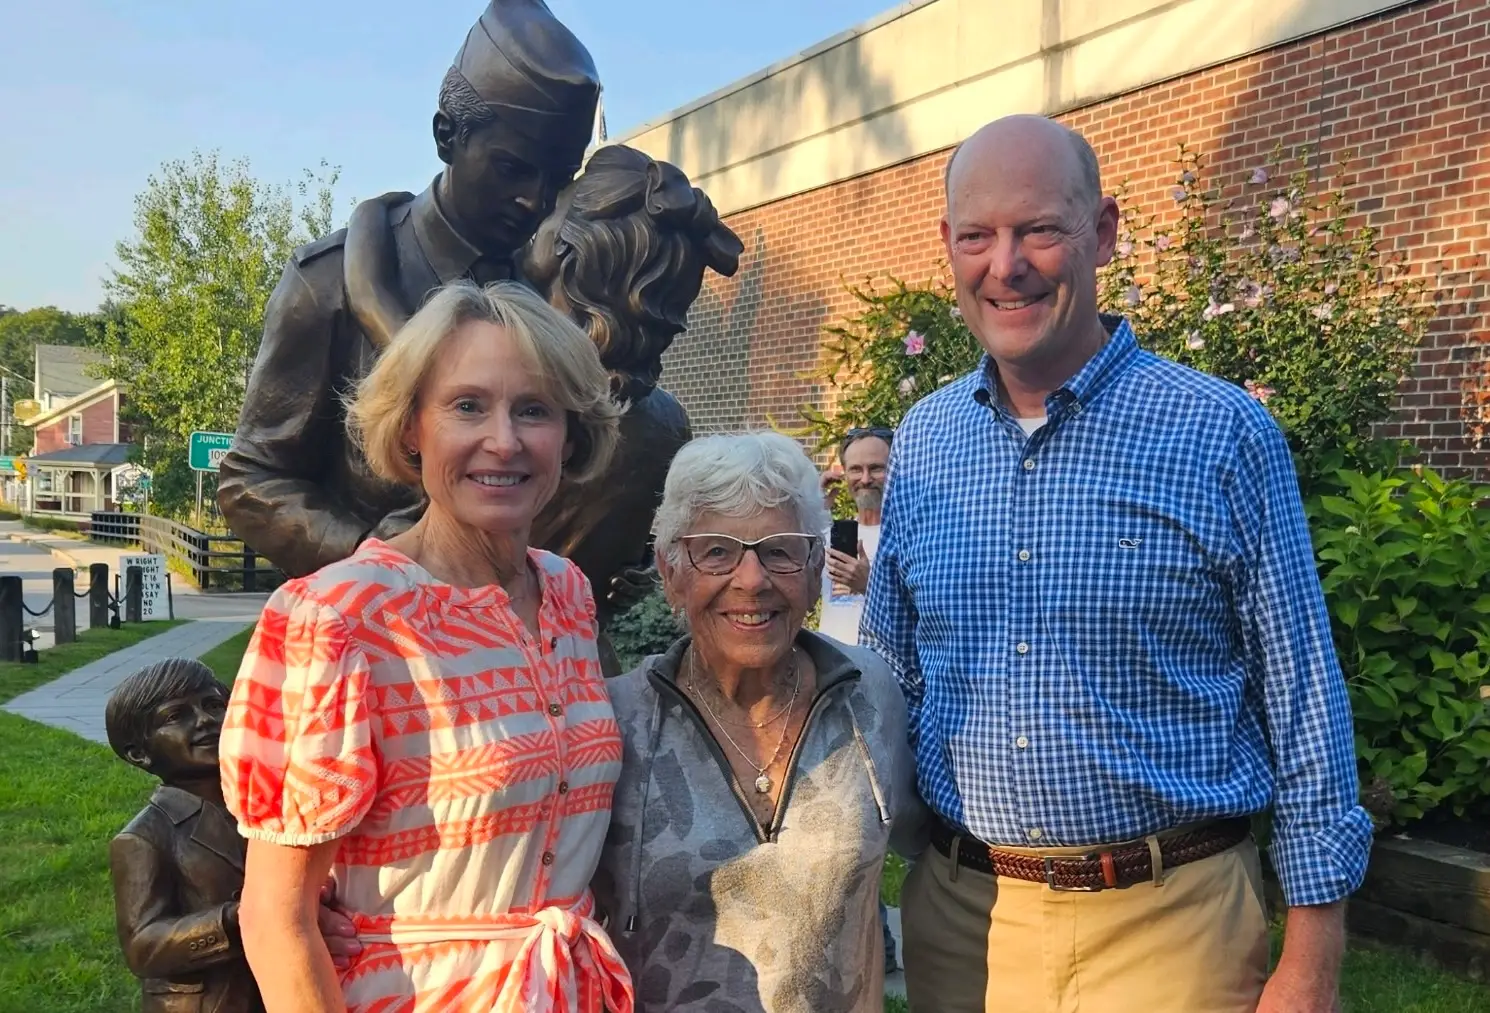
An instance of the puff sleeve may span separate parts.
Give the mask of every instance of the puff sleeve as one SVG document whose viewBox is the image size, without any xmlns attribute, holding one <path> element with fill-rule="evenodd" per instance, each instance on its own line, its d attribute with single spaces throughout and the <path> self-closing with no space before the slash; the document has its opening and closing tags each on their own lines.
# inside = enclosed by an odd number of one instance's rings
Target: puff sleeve
<svg viewBox="0 0 1490 1013">
<path fill-rule="evenodd" d="M 292 581 L 274 593 L 260 618 L 235 681 L 221 736 L 219 753 L 225 802 L 244 836 L 290 846 L 312 846 L 341 837 L 355 828 L 367 813 L 376 796 L 379 775 L 370 708 L 373 704 L 368 663 L 350 636 L 345 620 L 332 608 L 305 593 L 302 584 Z"/>
</svg>

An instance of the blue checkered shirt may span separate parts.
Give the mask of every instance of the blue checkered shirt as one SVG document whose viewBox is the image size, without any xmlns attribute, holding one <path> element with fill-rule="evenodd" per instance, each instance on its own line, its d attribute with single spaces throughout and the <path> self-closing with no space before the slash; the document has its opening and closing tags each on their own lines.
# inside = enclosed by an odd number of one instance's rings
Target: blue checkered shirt
<svg viewBox="0 0 1490 1013">
<path fill-rule="evenodd" d="M 1029 847 L 1116 843 L 1195 821 L 1274 811 L 1271 855 L 1289 905 L 1325 904 L 1348 896 L 1363 879 L 1373 826 L 1359 804 L 1351 717 L 1288 446 L 1266 410 L 1239 388 L 1140 350 L 1127 321 L 1106 320 L 1113 336 L 1073 379 L 1046 400 L 1048 423 L 1028 437 L 996 395 L 991 362 L 917 403 L 895 434 L 880 541 L 860 638 L 890 662 L 906 692 L 922 794 L 944 821 L 988 843 Z"/>
</svg>

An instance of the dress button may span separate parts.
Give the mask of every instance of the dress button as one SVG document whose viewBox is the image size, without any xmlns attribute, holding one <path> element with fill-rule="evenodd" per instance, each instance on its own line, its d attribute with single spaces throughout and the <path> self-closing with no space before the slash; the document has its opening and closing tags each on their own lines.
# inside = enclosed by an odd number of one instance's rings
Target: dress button
<svg viewBox="0 0 1490 1013">
<path fill-rule="evenodd" d="M 1017 737 L 1015 741 L 1018 748 L 1023 749 L 1028 747 L 1029 741 L 1026 736 L 1021 735 Z"/>
<path fill-rule="evenodd" d="M 542 864 L 545 866 L 551 866 L 554 861 L 554 857 L 553 852 L 545 851 L 542 856 Z"/>
<path fill-rule="evenodd" d="M 554 650 L 557 648 L 558 640 L 557 636 L 550 639 L 550 650 Z"/>
<path fill-rule="evenodd" d="M 1016 650 L 1018 654 L 1023 655 L 1027 654 L 1031 648 L 1026 642 L 1021 642 L 1016 645 Z"/>
<path fill-rule="evenodd" d="M 1037 828 L 1033 828 L 1027 831 L 1027 835 L 1030 840 L 1038 840 L 1042 838 L 1043 834 L 1041 829 Z"/>
<path fill-rule="evenodd" d="M 556 717 L 562 715 L 562 708 L 560 704 L 555 702 L 548 705 L 548 713 L 551 715 Z"/>
<path fill-rule="evenodd" d="M 1026 562 L 1030 560 L 1032 556 L 1031 552 L 1026 549 L 1019 551 L 1018 556 L 1019 561 Z"/>
<path fill-rule="evenodd" d="M 1034 469 L 1036 465 L 1034 458 L 1025 458 L 1022 463 L 1023 467 L 1026 471 L 1030 471 Z"/>
<path fill-rule="evenodd" d="M 559 794 L 565 794 L 568 792 L 569 788 L 567 781 L 561 781 L 559 784 L 557 789 Z"/>
</svg>

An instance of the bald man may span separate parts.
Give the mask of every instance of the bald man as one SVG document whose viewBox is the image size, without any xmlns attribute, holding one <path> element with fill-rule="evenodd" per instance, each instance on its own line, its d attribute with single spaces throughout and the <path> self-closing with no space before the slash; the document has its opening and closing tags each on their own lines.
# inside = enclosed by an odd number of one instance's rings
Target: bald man
<svg viewBox="0 0 1490 1013">
<path fill-rule="evenodd" d="M 909 1002 L 915 1013 L 1006 1011 L 1013 1013 L 1325 1013 L 1336 1009 L 1345 898 L 1363 879 L 1373 827 L 1359 804 L 1350 715 L 1288 446 L 1268 413 L 1241 389 L 1141 351 L 1126 320 L 1098 315 L 1096 273 L 1114 253 L 1119 209 L 1102 191 L 1096 157 L 1082 137 L 1043 117 L 1010 117 L 985 126 L 959 148 L 949 166 L 942 232 L 963 318 L 986 352 L 981 367 L 917 404 L 897 432 L 861 639 L 891 662 L 906 692 L 921 789 L 936 817 L 932 844 L 904 885 L 902 909 Z M 1271 978 L 1259 861 L 1248 818 L 1272 809 L 1271 857 L 1288 906 L 1284 952 Z"/>
</svg>

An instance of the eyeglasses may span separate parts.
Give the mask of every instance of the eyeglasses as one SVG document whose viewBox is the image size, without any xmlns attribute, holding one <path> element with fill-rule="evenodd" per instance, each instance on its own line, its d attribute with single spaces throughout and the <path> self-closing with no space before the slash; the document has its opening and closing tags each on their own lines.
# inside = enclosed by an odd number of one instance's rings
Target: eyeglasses
<svg viewBox="0 0 1490 1013">
<path fill-rule="evenodd" d="M 700 533 L 679 538 L 692 565 L 701 572 L 713 576 L 725 576 L 735 571 L 747 550 L 754 551 L 763 568 L 776 575 L 787 575 L 801 572 L 811 562 L 820 542 L 819 536 L 802 533 L 781 533 L 748 542 L 724 534 Z"/>
</svg>

